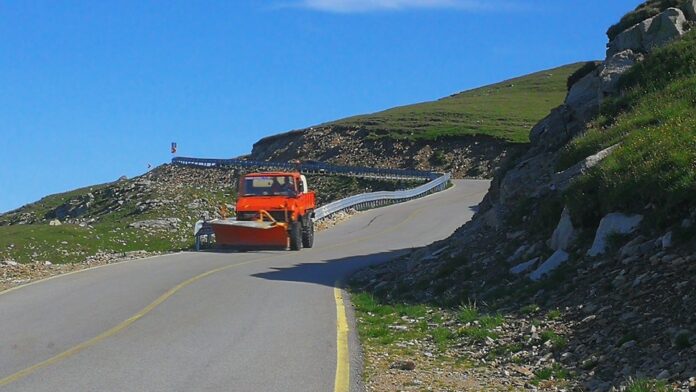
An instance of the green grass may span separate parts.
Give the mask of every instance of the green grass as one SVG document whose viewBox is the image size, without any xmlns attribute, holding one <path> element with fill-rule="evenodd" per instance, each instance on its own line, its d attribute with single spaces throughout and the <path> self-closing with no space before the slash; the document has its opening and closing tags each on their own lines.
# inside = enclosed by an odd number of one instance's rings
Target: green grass
<svg viewBox="0 0 696 392">
<path fill-rule="evenodd" d="M 193 224 L 200 218 L 187 207 L 190 202 L 202 200 L 205 204 L 204 209 L 210 213 L 216 212 L 221 204 L 234 202 L 236 196 L 235 179 L 238 174 L 221 169 L 207 169 L 164 166 L 150 172 L 147 178 L 155 185 L 141 188 L 137 179 L 93 186 L 48 196 L 9 213 L 0 215 L 0 260 L 9 259 L 22 263 L 49 261 L 53 263 L 74 263 L 100 252 L 119 253 L 134 251 L 165 252 L 192 248 L 194 241 L 192 233 Z M 335 176 L 328 177 L 308 176 L 310 188 L 317 191 L 319 204 L 365 191 L 402 189 L 419 186 L 422 182 L 377 180 Z M 48 222 L 55 208 L 73 201 L 90 202 L 84 217 L 96 219 L 85 225 L 66 224 L 49 227 Z M 156 231 L 131 228 L 129 224 L 137 221 L 161 218 L 177 218 L 181 220 L 179 227 L 170 231 Z M 168 203 L 142 212 L 136 204 L 147 200 L 160 200 Z M 23 217 L 31 217 L 32 224 L 13 224 Z M 185 170 L 188 182 L 173 181 Z M 125 201 L 119 208 L 112 209 L 118 200 Z M 199 182 L 195 181 L 199 177 L 204 178 Z M 234 181 L 228 181 L 231 175 Z"/>
<path fill-rule="evenodd" d="M 479 314 L 478 309 L 475 304 L 468 304 L 470 305 L 465 305 L 460 308 L 458 315 L 459 320 L 463 323 L 470 323 L 479 319 Z"/>
<path fill-rule="evenodd" d="M 527 315 L 535 313 L 539 311 L 540 309 L 539 305 L 535 304 L 530 304 L 522 307 L 520 310 L 521 313 Z"/>
<path fill-rule="evenodd" d="M 540 385 L 543 381 L 560 380 L 567 380 L 571 375 L 569 371 L 558 364 L 554 364 L 553 366 L 547 367 L 535 372 L 535 376 L 531 382 L 534 385 Z"/>
<path fill-rule="evenodd" d="M 553 309 L 548 312 L 546 317 L 547 317 L 548 320 L 557 320 L 561 318 L 562 316 L 562 312 L 558 309 Z"/>
<path fill-rule="evenodd" d="M 383 138 L 420 140 L 435 140 L 441 138 L 469 135 L 482 135 L 516 143 L 528 143 L 528 135 L 531 127 L 548 114 L 550 110 L 563 102 L 566 92 L 567 78 L 585 63 L 577 63 L 535 73 L 488 86 L 459 93 L 439 100 L 394 108 L 377 113 L 352 117 L 325 124 L 358 127 L 369 132 L 367 137 L 372 139 Z"/>
<path fill-rule="evenodd" d="M 662 381 L 651 380 L 645 379 L 638 379 L 630 381 L 626 388 L 626 392 L 671 392 L 675 390 L 672 387 L 668 386 L 666 382 Z"/>
<path fill-rule="evenodd" d="M 582 136 L 572 141 L 563 152 L 559 164 L 561 169 L 608 146 L 620 143 L 619 147 L 608 157 L 573 184 L 565 194 L 565 199 L 570 208 L 574 223 L 584 227 L 594 227 L 605 214 L 616 211 L 633 212 L 645 214 L 649 222 L 659 227 L 671 224 L 680 218 L 689 207 L 696 205 L 696 108 L 696 31 L 692 31 L 680 40 L 657 51 L 622 78 L 627 93 L 617 101 L 609 103 L 595 127 Z"/>
<path fill-rule="evenodd" d="M 540 332 L 540 337 L 543 343 L 548 341 L 551 342 L 551 347 L 555 350 L 561 350 L 567 347 L 568 342 L 564 337 L 559 335 L 552 331 L 549 330 Z"/>
</svg>

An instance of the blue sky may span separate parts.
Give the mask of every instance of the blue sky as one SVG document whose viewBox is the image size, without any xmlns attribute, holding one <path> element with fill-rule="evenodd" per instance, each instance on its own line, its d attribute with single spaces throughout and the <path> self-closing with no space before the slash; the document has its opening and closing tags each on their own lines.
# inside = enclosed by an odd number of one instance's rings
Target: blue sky
<svg viewBox="0 0 696 392">
<path fill-rule="evenodd" d="M 45 195 L 143 173 L 148 166 L 170 161 L 169 143 L 177 141 L 180 156 L 231 157 L 250 152 L 253 142 L 264 136 L 349 116 L 442 97 L 451 93 L 567 63 L 604 57 L 606 28 L 641 1 L 615 0 L 290 0 L 268 1 L 53 1 L 7 0 L 0 2 L 0 211 L 7 211 Z"/>
</svg>

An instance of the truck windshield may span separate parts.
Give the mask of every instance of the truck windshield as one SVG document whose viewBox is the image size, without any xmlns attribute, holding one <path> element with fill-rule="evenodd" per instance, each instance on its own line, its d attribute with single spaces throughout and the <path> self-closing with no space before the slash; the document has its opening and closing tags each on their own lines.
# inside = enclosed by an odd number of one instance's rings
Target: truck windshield
<svg viewBox="0 0 696 392">
<path fill-rule="evenodd" d="M 262 177 L 248 177 L 244 179 L 240 191 L 240 195 L 245 196 L 294 196 L 297 194 L 295 182 L 293 176 L 266 176 Z"/>
</svg>

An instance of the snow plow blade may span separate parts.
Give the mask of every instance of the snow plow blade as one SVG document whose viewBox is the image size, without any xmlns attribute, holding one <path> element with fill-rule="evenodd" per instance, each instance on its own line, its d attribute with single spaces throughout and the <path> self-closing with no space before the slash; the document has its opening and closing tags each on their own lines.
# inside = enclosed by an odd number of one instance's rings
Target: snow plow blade
<svg viewBox="0 0 696 392">
<path fill-rule="evenodd" d="M 214 232 L 216 243 L 220 246 L 225 247 L 245 249 L 258 248 L 266 249 L 270 248 L 275 249 L 286 249 L 289 241 L 286 224 L 278 222 L 254 221 L 238 221 L 234 219 L 227 219 L 225 220 L 215 220 L 210 222 Z"/>
</svg>

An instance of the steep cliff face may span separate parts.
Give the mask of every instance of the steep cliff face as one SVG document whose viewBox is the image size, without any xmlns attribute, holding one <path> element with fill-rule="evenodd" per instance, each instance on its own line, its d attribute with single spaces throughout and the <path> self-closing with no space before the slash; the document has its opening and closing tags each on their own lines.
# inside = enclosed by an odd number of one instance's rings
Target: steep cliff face
<svg viewBox="0 0 696 392">
<path fill-rule="evenodd" d="M 650 9 L 645 19 L 624 18 L 633 22 L 611 36 L 605 61 L 588 64 L 571 77 L 571 87 L 564 103 L 531 129 L 529 150 L 496 172 L 491 188 L 475 217 L 448 239 L 416 251 L 408 257 L 357 274 L 353 282 L 355 289 L 367 291 L 388 303 L 405 301 L 456 309 L 462 304 L 479 304 L 487 312 L 503 314 L 511 336 L 523 336 L 512 354 L 507 351 L 511 343 L 492 339 L 476 347 L 488 367 L 492 355 L 494 371 L 530 380 L 551 370 L 564 376 L 563 385 L 551 383 L 540 388 L 546 390 L 624 390 L 628 384 L 645 386 L 643 390 L 667 390 L 667 383 L 681 391 L 696 388 L 696 364 L 688 359 L 696 349 L 694 305 L 696 281 L 696 107 L 696 31 L 690 31 L 696 23 L 696 1 L 648 1 L 635 12 Z M 538 319 L 552 315 L 557 323 L 552 333 L 562 335 L 562 346 L 539 338 Z"/>
</svg>

